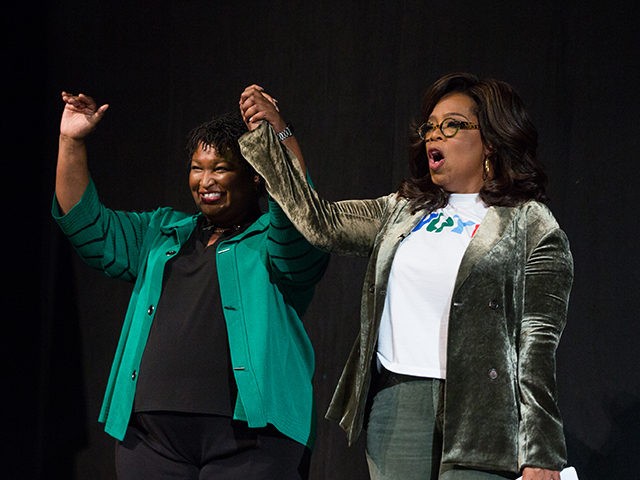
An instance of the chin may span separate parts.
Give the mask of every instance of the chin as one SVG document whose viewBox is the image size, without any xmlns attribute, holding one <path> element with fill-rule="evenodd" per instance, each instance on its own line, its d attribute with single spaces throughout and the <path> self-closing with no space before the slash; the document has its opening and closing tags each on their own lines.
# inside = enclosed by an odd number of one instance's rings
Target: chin
<svg viewBox="0 0 640 480">
<path fill-rule="evenodd" d="M 431 175 L 431 181 L 433 184 L 446 190 L 446 187 L 442 181 L 442 179 L 439 179 L 437 176 Z"/>
<path fill-rule="evenodd" d="M 220 208 L 216 208 L 209 205 L 202 205 L 201 203 L 200 207 L 200 211 L 207 217 L 212 219 L 220 215 L 221 211 L 220 212 Z"/>
</svg>

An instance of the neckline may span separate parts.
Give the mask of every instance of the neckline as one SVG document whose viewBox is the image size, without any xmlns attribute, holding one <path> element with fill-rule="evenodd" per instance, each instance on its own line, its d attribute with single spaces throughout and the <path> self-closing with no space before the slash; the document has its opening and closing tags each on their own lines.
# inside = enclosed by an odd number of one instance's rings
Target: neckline
<svg viewBox="0 0 640 480">
<path fill-rule="evenodd" d="M 241 227 L 241 225 L 235 225 L 228 227 L 221 227 L 214 224 L 209 225 L 203 225 L 201 229 L 205 232 L 212 234 L 221 234 L 229 232 L 233 232 L 238 231 Z"/>
<path fill-rule="evenodd" d="M 474 203 L 479 201 L 480 197 L 479 193 L 451 193 L 449 196 L 448 203 L 454 204 L 455 203 Z"/>
</svg>

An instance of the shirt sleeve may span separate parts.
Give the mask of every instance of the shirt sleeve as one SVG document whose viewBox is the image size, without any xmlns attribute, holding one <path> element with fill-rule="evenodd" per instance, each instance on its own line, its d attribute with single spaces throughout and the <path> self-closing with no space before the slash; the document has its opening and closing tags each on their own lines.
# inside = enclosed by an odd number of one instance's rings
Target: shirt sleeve
<svg viewBox="0 0 640 480">
<path fill-rule="evenodd" d="M 81 199 L 69 212 L 63 215 L 54 196 L 52 208 L 52 216 L 84 262 L 91 267 L 102 271 L 108 276 L 133 282 L 137 276 L 144 239 L 152 214 L 110 210 L 101 204 L 95 185 L 91 180 Z"/>
<path fill-rule="evenodd" d="M 264 122 L 256 130 L 244 134 L 239 141 L 242 154 L 265 180 L 269 194 L 280 206 L 301 234 L 320 249 L 345 255 L 368 256 L 384 222 L 387 211 L 389 196 L 375 199 L 347 200 L 332 202 L 323 199 L 308 182 L 293 153 L 281 145 L 268 123 Z"/>
<path fill-rule="evenodd" d="M 275 200 L 269 197 L 268 202 L 270 222 L 268 236 L 268 250 L 271 270 L 280 283 L 293 287 L 304 289 L 312 288 L 320 279 L 326 270 L 329 260 L 329 254 L 309 243 L 298 231 Z"/>
</svg>

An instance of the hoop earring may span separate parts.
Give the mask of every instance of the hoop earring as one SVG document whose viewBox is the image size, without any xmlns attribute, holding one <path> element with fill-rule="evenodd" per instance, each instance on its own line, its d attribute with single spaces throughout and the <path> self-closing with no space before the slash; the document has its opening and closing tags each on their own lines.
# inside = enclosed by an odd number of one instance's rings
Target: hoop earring
<svg viewBox="0 0 640 480">
<path fill-rule="evenodd" d="M 483 181 L 485 181 L 489 178 L 490 172 L 490 166 L 489 157 L 485 157 L 483 164 L 483 172 L 482 177 Z"/>
</svg>

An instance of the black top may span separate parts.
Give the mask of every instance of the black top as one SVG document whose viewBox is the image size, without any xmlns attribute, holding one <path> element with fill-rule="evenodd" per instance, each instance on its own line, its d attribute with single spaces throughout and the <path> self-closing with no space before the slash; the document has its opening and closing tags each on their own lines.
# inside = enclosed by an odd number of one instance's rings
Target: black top
<svg viewBox="0 0 640 480">
<path fill-rule="evenodd" d="M 206 247 L 211 231 L 204 229 L 201 221 L 178 254 L 166 264 L 163 281 L 163 289 L 139 371 L 134 410 L 138 412 L 145 411 L 172 411 L 233 416 L 237 391 L 231 367 L 226 326 L 222 309 L 216 265 L 216 244 Z M 244 228 L 239 227 L 221 235 L 219 241 L 237 233 Z"/>
</svg>

